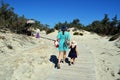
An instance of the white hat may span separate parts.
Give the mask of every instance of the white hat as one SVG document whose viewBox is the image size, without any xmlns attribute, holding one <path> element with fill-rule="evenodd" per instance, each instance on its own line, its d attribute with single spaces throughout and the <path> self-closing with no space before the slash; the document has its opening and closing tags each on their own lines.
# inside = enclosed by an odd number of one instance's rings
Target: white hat
<svg viewBox="0 0 120 80">
<path fill-rule="evenodd" d="M 71 44 L 76 45 L 77 45 L 77 42 L 76 41 L 72 41 Z"/>
</svg>

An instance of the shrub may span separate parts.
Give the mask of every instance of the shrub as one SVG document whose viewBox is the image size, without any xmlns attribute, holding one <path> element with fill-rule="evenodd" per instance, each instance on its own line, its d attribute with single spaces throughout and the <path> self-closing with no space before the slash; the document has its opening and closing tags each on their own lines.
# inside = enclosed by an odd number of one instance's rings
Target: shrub
<svg viewBox="0 0 120 80">
<path fill-rule="evenodd" d="M 74 32 L 73 35 L 79 35 L 79 32 Z"/>
<path fill-rule="evenodd" d="M 113 41 L 117 39 L 118 37 L 119 39 L 120 34 L 117 34 L 113 36 L 109 39 L 109 41 Z"/>
<path fill-rule="evenodd" d="M 46 35 L 47 34 L 54 32 L 54 29 L 50 29 L 46 31 Z"/>
<path fill-rule="evenodd" d="M 79 35 L 83 36 L 83 33 L 79 33 Z"/>
<path fill-rule="evenodd" d="M 0 39 L 4 39 L 2 40 L 7 39 L 3 36 L 0 36 Z"/>
<path fill-rule="evenodd" d="M 10 45 L 8 45 L 6 46 L 10 49 L 12 49 L 14 48 Z"/>
<path fill-rule="evenodd" d="M 78 35 L 83 36 L 83 33 L 75 32 L 74 31 L 73 35 Z"/>
<path fill-rule="evenodd" d="M 71 30 L 74 32 L 77 31 L 76 27 L 75 29 Z"/>
</svg>

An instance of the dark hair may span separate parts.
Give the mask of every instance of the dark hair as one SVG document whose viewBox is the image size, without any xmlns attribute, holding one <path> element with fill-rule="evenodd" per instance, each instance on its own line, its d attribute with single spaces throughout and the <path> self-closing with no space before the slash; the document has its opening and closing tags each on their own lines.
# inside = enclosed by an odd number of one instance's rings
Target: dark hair
<svg viewBox="0 0 120 80">
<path fill-rule="evenodd" d="M 66 26 L 62 26 L 61 29 L 63 31 L 67 31 L 67 27 Z"/>
<path fill-rule="evenodd" d="M 64 34 L 64 32 L 66 31 L 62 31 L 63 36 Z"/>
<path fill-rule="evenodd" d="M 67 31 L 67 27 L 66 26 L 62 26 L 61 29 L 61 30 L 64 36 L 64 32 Z"/>
</svg>

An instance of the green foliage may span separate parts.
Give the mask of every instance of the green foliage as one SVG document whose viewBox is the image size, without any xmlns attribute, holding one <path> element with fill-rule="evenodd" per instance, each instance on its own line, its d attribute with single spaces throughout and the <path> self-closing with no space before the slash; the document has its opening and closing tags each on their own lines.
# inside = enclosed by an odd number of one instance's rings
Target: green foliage
<svg viewBox="0 0 120 80">
<path fill-rule="evenodd" d="M 104 18 L 100 21 L 97 20 L 92 22 L 93 23 L 89 25 L 85 27 L 84 28 L 84 29 L 89 31 L 94 32 L 101 35 L 114 35 L 118 33 L 120 33 L 120 20 L 117 20 L 117 15 L 115 15 L 115 16 L 112 20 L 111 22 L 110 19 L 109 19 L 107 14 L 105 14 Z"/>
<path fill-rule="evenodd" d="M 61 29 L 62 26 L 68 26 L 68 24 L 66 20 L 64 23 L 58 22 L 60 23 L 56 24 L 54 28 L 57 30 Z"/>
<path fill-rule="evenodd" d="M 83 33 L 75 32 L 74 31 L 73 35 L 78 35 L 83 36 Z"/>
<path fill-rule="evenodd" d="M 13 13 L 14 8 L 10 7 L 9 8 L 9 4 L 4 4 L 4 2 L 1 3 L 0 12 L 0 23 L 1 21 L 0 26 L 7 26 L 12 24 L 10 23 L 12 20 L 14 14 Z"/>
<path fill-rule="evenodd" d="M 27 31 L 30 27 L 37 28 L 39 28 L 41 30 L 46 30 L 46 32 L 49 28 L 48 29 L 49 26 L 48 25 L 44 25 L 40 23 L 40 22 L 33 19 L 31 19 L 35 21 L 35 23 L 33 24 L 29 24 L 25 23 L 28 22 L 26 21 L 30 19 L 25 18 L 23 14 L 23 16 L 20 16 L 15 13 L 14 12 L 14 8 L 10 7 L 10 5 L 3 2 L 0 4 L 0 28 L 2 29 L 6 28 L 12 31 L 13 32 L 19 33 L 26 34 L 26 32 L 32 33 L 28 31 Z"/>
<path fill-rule="evenodd" d="M 54 29 L 50 29 L 46 31 L 46 35 L 47 34 L 51 33 L 55 31 Z"/>
<path fill-rule="evenodd" d="M 120 33 L 119 33 L 115 35 L 110 38 L 109 41 L 113 41 L 120 37 Z"/>
<path fill-rule="evenodd" d="M 72 24 L 79 25 L 80 23 L 79 24 L 80 20 L 78 19 L 74 19 L 72 23 Z"/>
<path fill-rule="evenodd" d="M 77 29 L 82 29 L 83 25 L 81 24 L 79 19 L 74 19 L 73 21 L 69 23 L 66 21 L 64 23 L 58 22 L 60 23 L 56 24 L 54 28 L 57 30 L 58 30 L 62 27 L 60 26 L 67 26 L 68 28 L 72 28 L 73 27 Z"/>
<path fill-rule="evenodd" d="M 75 32 L 74 31 L 73 35 L 79 35 L 83 36 L 83 33 Z"/>
<path fill-rule="evenodd" d="M 73 35 L 79 35 L 79 32 L 74 32 Z"/>
<path fill-rule="evenodd" d="M 79 33 L 79 35 L 83 36 L 83 33 Z"/>
<path fill-rule="evenodd" d="M 75 27 L 72 31 L 74 32 L 78 30 L 76 29 Z"/>
<path fill-rule="evenodd" d="M 24 17 L 26 16 L 22 15 L 24 16 L 19 16 L 18 14 L 14 13 L 14 8 L 12 7 L 10 7 L 10 5 L 3 2 L 1 2 L 0 5 L 0 29 L 2 29 L 6 30 L 6 28 L 13 32 L 17 32 L 22 33 L 27 32 L 25 31 L 31 27 L 35 28 L 39 28 L 41 30 L 45 30 L 47 34 L 52 32 L 53 30 L 50 29 L 48 24 L 44 24 L 46 25 L 40 23 L 39 21 L 32 19 L 36 22 L 33 24 L 26 24 L 26 23 L 28 19 Z M 63 22 L 64 23 L 58 22 L 54 27 L 54 29 L 58 30 L 62 27 L 60 26 L 67 26 L 69 28 L 75 27 L 73 28 L 80 30 L 80 29 L 84 29 L 89 31 L 94 32 L 98 34 L 107 35 L 114 35 L 120 33 L 120 20 L 117 19 L 117 15 L 115 15 L 112 19 L 112 20 L 111 22 L 108 16 L 108 14 L 105 14 L 103 19 L 99 21 L 100 20 L 96 20 L 94 21 L 90 24 L 86 26 L 85 26 L 81 24 L 79 19 L 77 18 L 78 19 L 73 19 L 73 21 L 68 23 L 67 21 Z M 78 33 L 74 33 L 76 36 L 77 34 Z M 83 34 L 79 34 L 77 35 L 82 35 Z"/>
</svg>

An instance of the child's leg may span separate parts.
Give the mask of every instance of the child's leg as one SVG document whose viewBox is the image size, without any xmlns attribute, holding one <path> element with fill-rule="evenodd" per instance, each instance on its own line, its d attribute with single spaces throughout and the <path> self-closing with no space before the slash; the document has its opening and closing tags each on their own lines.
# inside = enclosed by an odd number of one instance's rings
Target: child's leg
<svg viewBox="0 0 120 80">
<path fill-rule="evenodd" d="M 75 58 L 73 58 L 73 65 L 75 62 Z"/>
<path fill-rule="evenodd" d="M 70 66 L 72 62 L 72 58 L 70 58 L 69 61 L 69 66 Z"/>
<path fill-rule="evenodd" d="M 73 62 L 73 58 L 71 58 L 70 62 L 72 63 Z"/>
<path fill-rule="evenodd" d="M 72 62 L 72 58 L 69 59 L 69 64 L 73 63 Z"/>
</svg>

